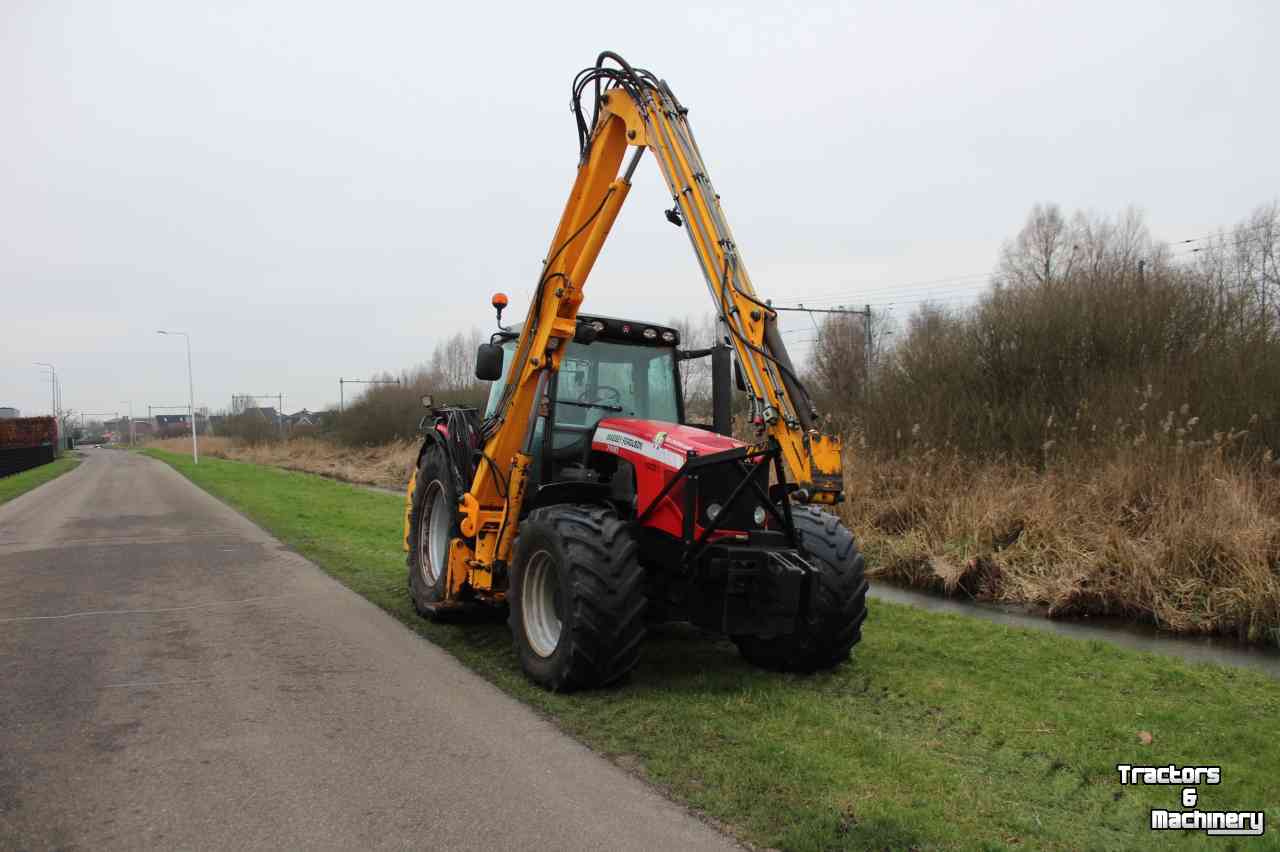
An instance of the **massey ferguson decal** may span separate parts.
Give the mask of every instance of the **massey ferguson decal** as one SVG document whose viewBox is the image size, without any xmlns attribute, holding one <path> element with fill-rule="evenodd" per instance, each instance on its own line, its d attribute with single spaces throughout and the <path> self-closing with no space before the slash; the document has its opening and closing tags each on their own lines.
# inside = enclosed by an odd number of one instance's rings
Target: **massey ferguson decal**
<svg viewBox="0 0 1280 852">
<path fill-rule="evenodd" d="M 637 438 L 615 429 L 598 428 L 593 441 L 593 445 L 604 445 L 600 448 L 616 453 L 625 450 L 637 454 L 675 469 L 681 468 L 685 461 L 685 455 L 664 448 L 658 438 L 665 439 L 665 433 L 660 433 L 653 443 Z"/>
</svg>

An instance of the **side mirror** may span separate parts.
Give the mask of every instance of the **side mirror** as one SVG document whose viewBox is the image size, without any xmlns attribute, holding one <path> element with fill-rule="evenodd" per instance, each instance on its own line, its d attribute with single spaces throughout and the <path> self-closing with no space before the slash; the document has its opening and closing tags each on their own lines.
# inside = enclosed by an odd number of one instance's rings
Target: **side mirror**
<svg viewBox="0 0 1280 852">
<path fill-rule="evenodd" d="M 733 367 L 734 381 L 736 388 L 740 391 L 747 392 L 747 387 L 740 363 L 736 357 L 733 361 Z"/>
<path fill-rule="evenodd" d="M 484 343 L 479 346 L 477 354 L 475 372 L 476 378 L 482 381 L 494 381 L 501 378 L 504 357 L 504 353 L 501 345 L 492 343 Z"/>
<path fill-rule="evenodd" d="M 430 408 L 434 407 L 434 401 L 432 395 L 428 394 L 421 397 L 421 403 L 424 408 Z"/>
</svg>

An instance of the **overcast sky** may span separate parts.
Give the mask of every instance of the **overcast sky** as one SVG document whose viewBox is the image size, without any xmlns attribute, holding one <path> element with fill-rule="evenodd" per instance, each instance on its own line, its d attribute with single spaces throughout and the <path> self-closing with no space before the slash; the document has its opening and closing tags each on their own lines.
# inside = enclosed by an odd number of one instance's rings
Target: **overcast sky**
<svg viewBox="0 0 1280 852">
<path fill-rule="evenodd" d="M 33 360 L 57 365 L 68 408 L 99 412 L 187 402 L 183 339 L 156 335 L 160 327 L 191 332 L 197 407 L 226 408 L 233 393 L 285 393 L 288 410 L 337 403 L 338 377 L 363 377 L 420 363 L 438 338 L 465 327 L 491 328 L 490 292 L 505 289 L 521 317 L 576 167 L 576 137 L 567 101 L 571 76 L 608 48 L 667 79 L 684 102 L 758 290 L 777 301 L 895 302 L 900 315 L 925 296 L 964 300 L 1037 200 L 1106 213 L 1137 204 L 1160 239 L 1186 239 L 1230 225 L 1280 193 L 1277 3 L 852 3 L 824 8 L 769 2 L 729 9 L 662 3 L 558 7 L 553 3 L 80 2 L 5 0 L 0 6 L 0 402 L 36 415 L 49 409 L 48 387 Z M 653 163 L 646 162 L 588 286 L 587 309 L 657 321 L 710 309 L 688 242 L 661 214 L 670 204 Z M 807 338 L 793 316 L 791 340 Z"/>
</svg>

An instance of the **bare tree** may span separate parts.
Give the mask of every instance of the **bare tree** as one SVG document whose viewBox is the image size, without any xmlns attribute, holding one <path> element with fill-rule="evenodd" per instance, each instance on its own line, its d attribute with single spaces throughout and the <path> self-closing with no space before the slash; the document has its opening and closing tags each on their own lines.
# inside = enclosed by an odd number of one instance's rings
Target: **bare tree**
<svg viewBox="0 0 1280 852">
<path fill-rule="evenodd" d="M 707 357 L 680 361 L 680 370 L 683 396 L 686 402 L 686 408 L 702 414 L 704 407 L 709 414 L 712 389 L 710 361 Z M 679 335 L 681 350 L 695 350 L 709 348 L 717 341 L 717 322 L 714 313 L 700 316 L 688 316 L 668 320 L 667 325 L 675 329 Z"/>
<path fill-rule="evenodd" d="M 1002 251 L 998 275 L 1004 285 L 1011 286 L 1025 286 L 1035 284 L 1050 284 L 1069 275 L 1074 259 L 1075 246 L 1072 231 L 1057 204 L 1035 204 L 1023 227 L 1012 242 L 1006 243 Z"/>
<path fill-rule="evenodd" d="M 473 374 L 475 354 L 481 340 L 481 333 L 474 328 L 467 332 L 459 332 L 438 343 L 431 356 L 430 365 L 432 371 L 436 376 L 439 389 L 453 391 L 464 390 L 476 382 Z"/>
<path fill-rule="evenodd" d="M 886 312 L 866 310 L 825 314 L 810 352 L 807 374 L 810 393 L 814 394 L 821 409 L 847 418 L 863 407 L 878 364 L 884 352 L 886 339 L 892 333 L 892 321 Z"/>
<path fill-rule="evenodd" d="M 1056 207 L 1036 206 L 1019 234 L 1003 248 L 994 287 L 970 310 L 950 312 L 924 306 L 912 317 L 871 389 L 873 411 L 864 433 L 873 444 L 892 448 L 914 438 L 979 452 L 1010 452 L 1037 457 L 1046 441 L 1086 443 L 1110 435 L 1177 435 L 1168 425 L 1170 409 L 1182 412 L 1183 429 L 1233 430 L 1246 423 L 1275 450 L 1280 444 L 1280 316 L 1277 312 L 1276 255 L 1280 216 L 1274 203 L 1260 208 L 1234 229 L 1210 240 L 1196 240 L 1179 257 L 1152 239 L 1139 211 L 1130 208 L 1114 218 L 1077 214 L 1066 220 Z M 857 374 L 858 364 L 835 361 L 826 372 L 833 378 Z"/>
</svg>

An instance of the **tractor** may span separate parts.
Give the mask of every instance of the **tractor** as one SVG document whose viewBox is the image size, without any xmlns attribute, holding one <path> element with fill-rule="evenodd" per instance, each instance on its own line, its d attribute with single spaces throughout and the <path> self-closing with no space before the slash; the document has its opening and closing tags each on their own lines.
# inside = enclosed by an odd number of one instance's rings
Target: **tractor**
<svg viewBox="0 0 1280 852">
<path fill-rule="evenodd" d="M 840 440 L 818 429 L 818 413 L 783 345 L 775 311 L 755 294 L 680 104 L 665 82 L 607 51 L 573 81 L 581 157 L 576 180 L 521 324 L 503 327 L 507 296 L 494 295 L 499 330 L 477 352 L 476 377 L 491 383 L 485 409 L 438 404 L 425 396 L 424 439 L 406 494 L 403 538 L 413 605 L 427 618 L 446 618 L 505 605 L 516 652 L 525 675 L 548 690 L 563 691 L 612 685 L 637 666 L 646 629 L 656 622 L 684 621 L 731 638 L 747 661 L 772 670 L 808 672 L 838 665 L 859 641 L 867 610 L 863 559 L 850 532 L 830 511 L 843 498 Z M 719 338 L 709 349 L 682 350 L 676 328 L 580 312 L 587 277 L 625 198 L 641 154 L 653 150 L 675 203 L 665 217 L 688 233 L 717 311 Z M 711 359 L 712 423 L 688 422 L 679 365 L 695 357 Z M 733 437 L 732 413 L 739 400 L 748 440 Z M 592 102 L 590 122 L 582 98 Z"/>
</svg>

